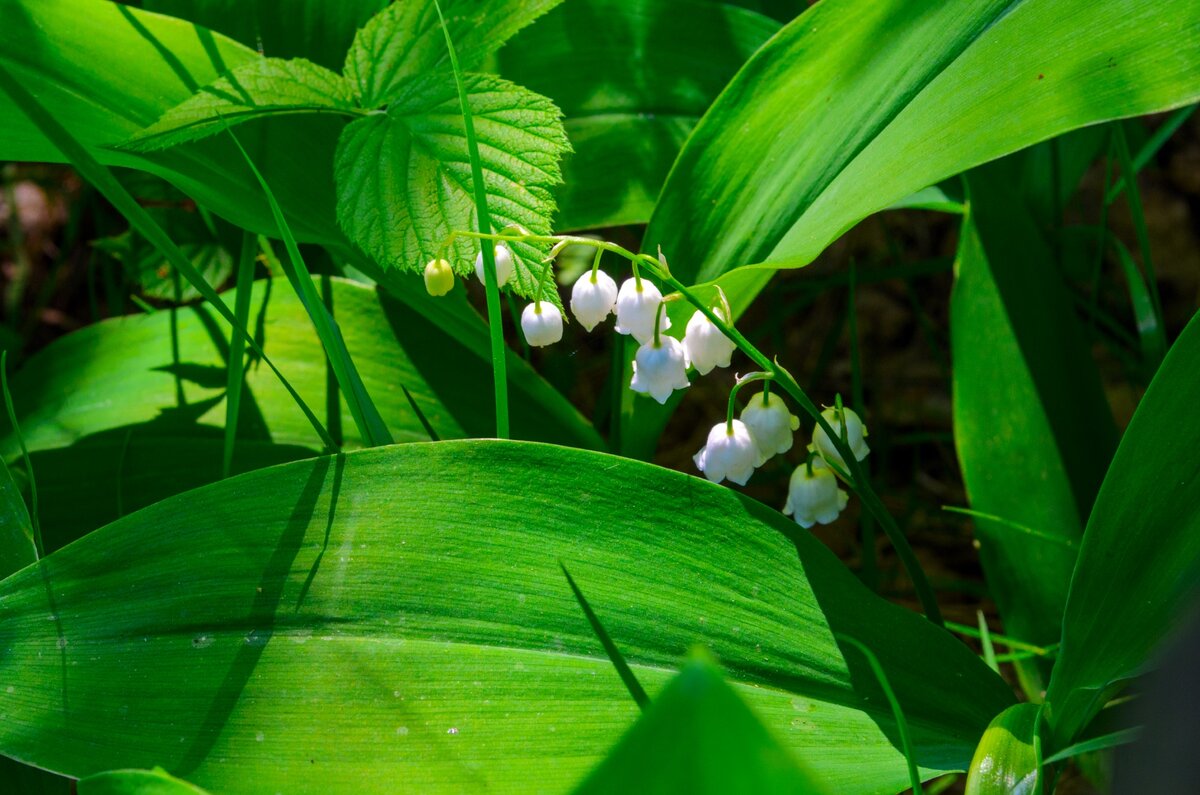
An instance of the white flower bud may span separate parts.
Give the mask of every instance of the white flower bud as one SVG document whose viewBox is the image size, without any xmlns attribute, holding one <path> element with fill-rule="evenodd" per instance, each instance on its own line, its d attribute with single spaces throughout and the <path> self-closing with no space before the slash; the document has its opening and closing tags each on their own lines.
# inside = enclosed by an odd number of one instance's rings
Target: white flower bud
<svg viewBox="0 0 1200 795">
<path fill-rule="evenodd" d="M 736 345 L 698 309 L 692 316 L 687 325 L 684 341 L 691 363 L 701 375 L 706 375 L 716 367 L 728 367 Z M 714 312 L 725 320 L 723 311 L 717 307 Z"/>
<path fill-rule="evenodd" d="M 733 420 L 730 428 L 724 421 L 713 427 L 708 436 L 707 443 L 693 458 L 696 465 L 710 481 L 718 483 L 725 479 L 740 485 L 745 485 L 759 461 L 759 451 L 745 425 L 739 420 Z"/>
<path fill-rule="evenodd" d="M 495 268 L 498 287 L 504 287 L 511 277 L 514 269 L 512 254 L 504 244 L 499 244 L 494 247 Z M 477 256 L 475 262 L 475 271 L 480 282 L 486 284 L 482 251 Z"/>
<path fill-rule="evenodd" d="M 656 317 L 663 298 L 658 288 L 645 278 L 640 280 L 640 292 L 638 288 L 639 279 L 631 277 L 622 284 L 616 299 L 616 307 L 617 321 L 615 327 L 617 333 L 631 335 L 640 343 L 645 344 L 653 339 Z M 668 316 L 664 313 L 659 331 L 667 331 L 671 324 Z"/>
<path fill-rule="evenodd" d="M 614 280 L 606 272 L 588 270 L 579 277 L 573 286 L 570 307 L 576 318 L 586 331 L 590 331 L 613 311 L 617 299 L 618 289 Z"/>
<path fill-rule="evenodd" d="M 630 387 L 633 391 L 649 395 L 663 405 L 674 390 L 686 388 L 690 385 L 686 373 L 688 364 L 685 349 L 679 341 L 666 335 L 661 335 L 659 345 L 651 341 L 640 346 L 633 363 L 633 375 Z"/>
<path fill-rule="evenodd" d="M 865 439 L 868 434 L 866 427 L 858 416 L 852 409 L 843 407 L 844 423 L 838 419 L 836 406 L 824 409 L 821 415 L 841 438 L 844 424 L 845 430 L 844 436 L 852 453 L 858 461 L 863 460 L 870 451 Z M 818 452 L 825 460 L 835 464 L 846 472 L 846 464 L 831 440 L 819 424 L 814 429 L 813 440 L 808 449 Z"/>
<path fill-rule="evenodd" d="M 529 345 L 536 347 L 542 347 L 560 341 L 563 335 L 563 317 L 557 307 L 548 302 L 538 301 L 526 306 L 522 313 L 521 322 L 523 332 Z"/>
<path fill-rule="evenodd" d="M 811 475 L 807 463 L 801 464 L 790 477 L 788 497 L 782 513 L 792 516 L 799 526 L 809 528 L 818 523 L 828 524 L 836 520 L 849 501 L 847 493 L 839 487 L 838 481 L 833 472 L 818 459 L 813 462 Z"/>
<path fill-rule="evenodd" d="M 761 464 L 774 455 L 785 453 L 793 447 L 794 433 L 799 427 L 799 418 L 790 413 L 783 399 L 774 394 L 768 393 L 765 402 L 761 393 L 752 397 L 740 415 L 742 422 L 746 425 L 762 456 Z"/>
</svg>

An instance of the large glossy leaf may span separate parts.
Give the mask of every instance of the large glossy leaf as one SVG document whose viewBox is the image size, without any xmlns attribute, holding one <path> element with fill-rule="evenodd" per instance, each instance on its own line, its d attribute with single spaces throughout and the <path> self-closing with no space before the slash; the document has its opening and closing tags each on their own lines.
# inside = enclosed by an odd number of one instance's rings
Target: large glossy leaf
<svg viewBox="0 0 1200 795">
<path fill-rule="evenodd" d="M 596 795 L 635 792 L 650 795 L 682 793 L 723 795 L 773 793 L 800 795 L 818 795 L 825 791 L 796 765 L 796 761 L 721 677 L 717 668 L 703 661 L 692 661 L 673 679 L 606 758 L 576 790 L 577 795 Z"/>
<path fill-rule="evenodd" d="M 1113 694 L 1145 667 L 1152 652 L 1167 639 L 1192 608 L 1200 578 L 1200 428 L 1194 401 L 1200 369 L 1200 318 L 1194 317 L 1169 351 L 1126 430 L 1099 493 L 1084 536 L 1065 611 L 1061 647 L 1047 695 L 1049 721 L 1059 748 L 1070 743 Z"/>
<path fill-rule="evenodd" d="M 566 130 L 574 149 L 563 161 L 564 183 L 557 191 L 559 228 L 574 229 L 646 222 L 671 165 L 692 128 L 739 68 L 780 27 L 774 20 L 727 4 L 694 0 L 573 0 L 563 4 L 513 38 L 499 53 L 499 69 L 504 76 L 552 99 L 565 115 Z"/>
<path fill-rule="evenodd" d="M 161 502 L 98 531 L 0 583 L 0 677 L 14 688 L 0 694 L 0 752 L 77 776 L 107 768 L 154 764 L 216 792 L 390 792 L 397 780 L 414 790 L 565 788 L 582 777 L 637 713 L 561 574 L 562 559 L 641 680 L 653 694 L 693 644 L 704 643 L 719 657 L 741 698 L 836 792 L 888 792 L 906 787 L 907 776 L 887 701 L 861 658 L 841 651 L 833 633 L 849 633 L 874 648 L 905 711 L 924 773 L 965 767 L 988 720 L 1012 701 L 1008 688 L 963 645 L 928 622 L 869 593 L 822 544 L 771 509 L 704 480 L 606 455 L 528 443 L 468 441 L 377 448 L 257 471 Z"/>
<path fill-rule="evenodd" d="M 1118 438 L 1096 366 L 1049 247 L 1001 165 L 979 169 L 968 177 L 971 209 L 964 220 L 951 303 L 955 440 L 971 507 L 1040 532 L 1034 536 L 987 519 L 975 518 L 981 561 L 1009 634 L 1041 644 L 1057 642 L 1078 541 Z M 1025 679 L 1034 694 L 1045 688 L 1039 676 Z"/>
<path fill-rule="evenodd" d="M 101 322 L 61 339 L 31 359 L 12 381 L 19 422 L 31 452 L 41 497 L 41 513 L 48 544 L 52 549 L 132 510 L 220 477 L 225 405 L 227 332 L 215 315 L 202 306 Z M 451 363 L 476 361 L 475 355 L 385 294 L 344 280 L 331 279 L 323 289 L 364 382 L 397 440 L 420 441 L 429 438 L 405 391 L 440 437 L 485 436 L 492 432 L 490 376 L 485 367 L 457 368 Z M 321 413 L 327 427 L 351 449 L 362 444 L 344 400 L 331 404 L 339 395 L 306 312 L 286 282 L 255 284 L 250 328 L 309 405 Z M 289 395 L 265 367 L 248 366 L 233 467 L 243 471 L 315 454 L 321 443 Z M 520 436 L 598 448 L 603 443 L 576 411 L 515 355 L 509 361 L 514 431 Z M 0 451 L 11 464 L 21 466 L 16 440 L 6 430 Z"/>
<path fill-rule="evenodd" d="M 1200 6 L 1190 0 L 1145 3 L 1137 0 L 969 0 L 953 3 L 901 0 L 827 0 L 808 9 L 751 59 L 702 121 L 677 161 L 646 235 L 650 246 L 662 244 L 684 281 L 706 282 L 738 267 L 762 262 L 770 268 L 803 266 L 859 219 L 950 175 L 1060 133 L 1098 121 L 1177 107 L 1200 98 Z"/>
</svg>

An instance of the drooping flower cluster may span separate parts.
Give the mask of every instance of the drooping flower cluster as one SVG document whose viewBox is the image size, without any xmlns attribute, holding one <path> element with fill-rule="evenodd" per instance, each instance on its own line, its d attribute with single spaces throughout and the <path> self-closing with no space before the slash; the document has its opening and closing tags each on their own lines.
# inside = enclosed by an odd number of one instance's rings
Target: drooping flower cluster
<svg viewBox="0 0 1200 795">
<path fill-rule="evenodd" d="M 636 263 L 645 260 L 655 269 L 655 260 L 608 245 L 597 248 L 595 264 L 573 283 L 569 305 L 576 320 L 589 333 L 614 314 L 616 333 L 633 337 L 639 344 L 632 365 L 631 390 L 665 404 L 674 391 L 690 387 L 689 368 L 702 377 L 717 368 L 729 367 L 737 345 L 730 336 L 731 312 L 722 292 L 719 304 L 708 309 L 720 324 L 698 309 L 690 316 L 682 341 L 665 333 L 673 326 L 665 306 L 678 295 L 665 298 L 655 284 L 639 275 Z M 710 481 L 746 484 L 756 468 L 791 449 L 801 421 L 788 410 L 782 397 L 765 388 L 748 402 L 736 420 L 733 415 L 736 393 L 745 384 L 756 380 L 773 381 L 777 374 L 761 372 L 739 379 L 730 394 L 728 416 L 710 430 L 705 444 L 693 457 L 696 466 Z M 838 479 L 848 477 L 848 468 L 839 446 L 860 462 L 868 455 L 867 431 L 859 415 L 839 402 L 821 413 L 822 420 L 833 431 L 834 439 L 818 421 L 805 459 L 791 474 L 784 512 L 805 528 L 834 521 L 846 507 L 849 494 L 839 487 Z M 555 303 L 543 299 L 544 282 L 551 269 L 547 266 L 533 302 L 522 311 L 521 325 L 527 344 L 540 348 L 562 340 L 565 318 Z M 431 295 L 444 295 L 452 289 L 455 275 L 446 259 L 435 259 L 424 268 L 425 287 Z M 599 267 L 601 248 L 621 252 L 634 262 L 634 274 L 620 285 Z M 494 245 L 496 283 L 502 288 L 514 272 L 514 255 L 504 243 Z M 486 282 L 482 250 L 474 262 L 479 281 Z M 666 261 L 659 252 L 660 271 L 669 279 Z M 571 240 L 563 237 L 551 254 Z"/>
</svg>

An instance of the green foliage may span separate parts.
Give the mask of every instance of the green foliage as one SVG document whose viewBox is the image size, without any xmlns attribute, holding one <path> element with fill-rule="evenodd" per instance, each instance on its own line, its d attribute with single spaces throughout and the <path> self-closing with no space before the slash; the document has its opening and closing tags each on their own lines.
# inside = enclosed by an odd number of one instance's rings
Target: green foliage
<svg viewBox="0 0 1200 795">
<path fill-rule="evenodd" d="M 271 115 L 331 112 L 352 115 L 362 112 L 355 106 L 351 88 L 338 74 L 303 59 L 284 60 L 271 58 L 253 59 L 240 66 L 165 113 L 154 123 L 137 134 L 126 145 L 131 151 L 152 151 L 221 133 L 227 126 Z"/>
<path fill-rule="evenodd" d="M 50 548 L 56 548 L 121 515 L 221 477 L 227 358 L 226 337 L 210 307 L 202 304 L 189 309 L 104 321 L 59 340 L 31 359 L 13 380 L 14 401 L 44 496 L 42 516 Z M 340 279 L 326 279 L 319 286 L 324 302 L 339 321 L 345 344 L 397 441 L 425 441 L 428 435 L 404 393 L 405 389 L 443 439 L 490 435 L 492 428 L 489 374 L 480 366 L 485 360 L 385 293 Z M 364 446 L 337 385 L 331 378 L 311 322 L 295 293 L 281 280 L 255 282 L 251 295 L 248 327 L 282 369 L 292 374 L 293 385 L 309 405 L 321 408 L 324 424 L 338 432 L 343 449 Z M 233 466 L 236 473 L 316 454 L 320 444 L 287 392 L 260 363 L 251 359 L 246 369 Z M 597 449 L 603 444 L 589 423 L 523 361 L 510 354 L 514 430 L 522 437 Z M 0 449 L 11 466 L 20 463 L 20 450 L 9 429 Z"/>
<path fill-rule="evenodd" d="M 1057 641 L 1077 548 L 1066 542 L 1078 542 L 1106 467 L 1116 447 L 1117 434 L 1095 364 L 1051 250 L 1000 164 L 970 172 L 970 210 L 964 220 L 951 303 L 955 440 L 972 508 L 1031 528 L 1045 536 L 1015 533 L 1009 526 L 983 518 L 975 519 L 981 561 L 1009 633 L 1039 645 Z M 1031 663 L 1020 665 L 1027 691 L 1037 698 L 1043 690 L 1048 664 L 1037 669 Z"/>
<path fill-rule="evenodd" d="M 1200 480 L 1200 422 L 1196 419 L 1193 400 L 1196 373 L 1200 371 L 1200 318 L 1193 318 L 1166 356 L 1129 425 L 1104 480 L 1085 533 L 1064 614 L 1062 644 L 1047 694 L 1047 718 L 1058 747 L 1072 743 L 1110 697 L 1148 666 L 1152 654 L 1186 617 L 1200 581 L 1200 517 L 1195 491 Z"/>
<path fill-rule="evenodd" d="M 965 795 L 1032 795 L 1037 791 L 1038 767 L 1034 736 L 1039 707 L 1035 704 L 1023 703 L 1011 706 L 995 717 L 983 734 L 968 771 Z"/>
<path fill-rule="evenodd" d="M 208 795 L 203 790 L 177 778 L 173 777 L 160 768 L 150 770 L 117 770 L 96 774 L 80 780 L 78 786 L 78 795 Z"/>
<path fill-rule="evenodd" d="M 339 190 L 339 219 L 350 238 L 382 264 L 418 270 L 443 252 L 442 245 L 451 231 L 474 229 L 475 212 L 467 147 L 456 87 L 452 75 L 436 73 L 410 80 L 394 94 L 386 112 L 355 121 L 344 132 L 337 150 L 335 169 Z M 515 223 L 535 234 L 549 234 L 554 202 L 550 189 L 559 181 L 558 155 L 568 146 L 559 111 L 548 100 L 499 78 L 471 74 L 466 81 L 474 117 L 493 227 L 498 230 Z M 546 246 L 515 244 L 516 266 L 512 286 L 520 294 L 532 298 L 545 265 L 541 262 Z M 479 242 L 460 238 L 447 253 L 457 272 L 472 275 Z"/>
<path fill-rule="evenodd" d="M 223 792 L 251 779 L 264 790 L 292 792 L 358 791 L 363 777 L 383 776 L 423 791 L 514 785 L 536 775 L 542 786 L 559 790 L 583 776 L 638 712 L 563 580 L 557 560 L 565 561 L 640 679 L 653 695 L 688 648 L 702 642 L 722 659 L 737 692 L 829 788 L 841 792 L 878 792 L 908 785 L 888 702 L 861 656 L 843 653 L 832 635 L 841 631 L 871 645 L 905 709 L 923 776 L 965 767 L 987 721 L 1011 701 L 1007 686 L 962 645 L 921 618 L 868 592 L 822 544 L 777 513 L 720 486 L 643 464 L 577 450 L 513 442 L 468 441 L 378 448 L 253 472 L 158 503 L 92 534 L 0 584 L 0 632 L 13 652 L 0 661 L 0 676 L 20 685 L 1 697 L 0 751 L 71 775 L 157 762 L 202 786 Z M 58 722 L 64 696 L 70 700 L 71 725 Z M 520 473 L 537 472 L 536 484 L 526 485 Z"/>
<path fill-rule="evenodd" d="M 615 748 L 575 791 L 580 795 L 598 795 L 602 793 L 705 793 L 722 794 L 793 793 L 797 795 L 819 795 L 825 791 L 812 776 L 799 768 L 792 757 L 720 675 L 712 664 L 701 660 L 690 662 L 668 683 L 643 716 L 626 733 Z"/>
</svg>

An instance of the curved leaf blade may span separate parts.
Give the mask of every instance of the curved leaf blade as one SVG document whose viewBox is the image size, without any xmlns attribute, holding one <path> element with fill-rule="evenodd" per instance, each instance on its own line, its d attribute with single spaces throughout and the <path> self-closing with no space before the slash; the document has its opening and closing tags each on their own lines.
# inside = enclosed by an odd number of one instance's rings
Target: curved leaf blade
<svg viewBox="0 0 1200 795">
<path fill-rule="evenodd" d="M 796 267 L 806 264 L 858 220 L 955 173 L 1072 129 L 1105 120 L 1159 111 L 1194 102 L 1200 95 L 1200 8 L 1188 0 L 1148 4 L 1133 0 L 972 0 L 956 3 L 838 0 L 817 4 L 786 27 L 745 66 L 697 128 L 674 167 L 646 235 L 648 248 L 661 244 L 685 281 L 708 282 L 741 266 Z"/>
<path fill-rule="evenodd" d="M 472 440 L 377 448 L 249 473 L 151 506 L 88 536 L 0 583 L 0 675 L 21 685 L 1 695 L 0 751 L 78 776 L 112 766 L 145 766 L 153 756 L 176 774 L 216 791 L 249 784 L 252 791 L 329 792 L 358 790 L 362 779 L 398 780 L 424 791 L 511 786 L 534 777 L 548 790 L 562 789 L 578 779 L 637 713 L 561 576 L 557 560 L 565 560 L 642 681 L 657 691 L 688 648 L 701 641 L 722 659 L 738 693 L 823 781 L 839 792 L 875 792 L 907 786 L 906 762 L 896 747 L 890 709 L 866 666 L 844 658 L 833 633 L 852 633 L 874 647 L 908 719 L 924 774 L 965 766 L 987 721 L 1012 701 L 1007 686 L 962 645 L 918 616 L 872 595 L 816 540 L 773 511 L 734 492 L 685 475 L 609 456 L 527 443 Z M 73 720 L 61 722 L 64 697 Z"/>
<path fill-rule="evenodd" d="M 1082 542 L 1065 610 L 1061 648 L 1047 694 L 1047 716 L 1058 749 L 1070 745 L 1107 700 L 1148 665 L 1150 655 L 1186 618 L 1200 579 L 1200 483 L 1200 425 L 1194 409 L 1196 375 L 1200 370 L 1200 317 L 1194 317 L 1167 354 L 1128 426 L 1102 485 Z"/>
</svg>

